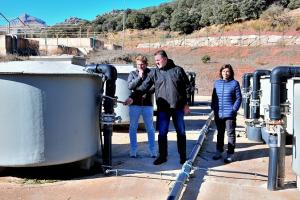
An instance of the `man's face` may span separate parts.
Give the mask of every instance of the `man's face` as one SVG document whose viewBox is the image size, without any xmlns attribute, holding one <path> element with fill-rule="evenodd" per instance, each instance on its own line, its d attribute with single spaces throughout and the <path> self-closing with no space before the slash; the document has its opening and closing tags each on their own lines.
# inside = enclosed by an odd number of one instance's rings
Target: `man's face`
<svg viewBox="0 0 300 200">
<path fill-rule="evenodd" d="M 147 66 L 146 64 L 139 60 L 137 60 L 136 63 L 137 69 L 140 70 L 144 71 Z"/>
<path fill-rule="evenodd" d="M 160 55 L 155 55 L 154 59 L 155 57 L 155 62 L 157 67 L 160 68 L 164 67 L 167 63 L 167 58 Z"/>
</svg>

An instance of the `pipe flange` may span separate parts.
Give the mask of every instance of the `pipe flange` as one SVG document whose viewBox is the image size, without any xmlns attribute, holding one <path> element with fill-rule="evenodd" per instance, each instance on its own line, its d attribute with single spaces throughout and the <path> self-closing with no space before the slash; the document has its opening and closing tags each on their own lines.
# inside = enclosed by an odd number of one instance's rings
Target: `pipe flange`
<svg viewBox="0 0 300 200">
<path fill-rule="evenodd" d="M 285 124 L 284 120 L 280 119 L 281 120 L 267 120 L 266 123 L 267 125 L 272 126 L 281 125 Z"/>
<path fill-rule="evenodd" d="M 286 115 L 290 114 L 290 104 L 291 103 L 288 102 L 280 104 L 280 110 L 282 114 Z"/>
<path fill-rule="evenodd" d="M 260 100 L 258 99 L 252 99 L 250 103 L 250 106 L 253 107 L 258 107 L 260 104 Z"/>
<path fill-rule="evenodd" d="M 114 114 L 110 114 L 104 113 L 103 115 L 102 113 L 101 119 L 101 123 L 104 124 L 108 125 L 112 125 L 115 121 L 120 120 L 119 118 L 121 117 L 116 117 L 116 116 L 115 112 Z"/>
</svg>

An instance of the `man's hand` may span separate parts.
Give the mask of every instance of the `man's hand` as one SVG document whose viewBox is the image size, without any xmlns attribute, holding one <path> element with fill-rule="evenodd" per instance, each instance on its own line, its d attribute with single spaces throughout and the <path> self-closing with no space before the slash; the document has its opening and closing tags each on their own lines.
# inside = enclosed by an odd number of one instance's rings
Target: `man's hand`
<svg viewBox="0 0 300 200">
<path fill-rule="evenodd" d="M 187 103 L 184 107 L 184 114 L 189 114 L 190 112 L 189 104 L 188 106 Z"/>
<path fill-rule="evenodd" d="M 139 77 L 143 78 L 144 76 L 144 71 L 143 70 L 139 70 Z"/>
<path fill-rule="evenodd" d="M 133 103 L 133 99 L 129 97 L 129 98 L 126 99 L 123 105 L 131 105 Z"/>
</svg>

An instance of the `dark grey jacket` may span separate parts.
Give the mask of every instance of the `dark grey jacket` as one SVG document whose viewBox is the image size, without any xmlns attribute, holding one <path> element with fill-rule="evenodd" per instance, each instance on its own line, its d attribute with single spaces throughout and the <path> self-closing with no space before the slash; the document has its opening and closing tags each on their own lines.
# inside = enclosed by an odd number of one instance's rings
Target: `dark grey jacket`
<svg viewBox="0 0 300 200">
<path fill-rule="evenodd" d="M 155 94 L 157 106 L 157 111 L 167 111 L 170 109 L 183 109 L 185 105 L 189 103 L 190 85 L 189 80 L 183 68 L 176 66 L 172 60 L 168 59 L 167 65 L 160 69 L 158 67 L 152 70 L 151 71 L 146 79 L 142 84 L 142 85 L 137 88 L 137 92 L 132 95 L 134 96 L 140 93 L 144 94 L 148 92 L 154 83 L 155 89 Z"/>
<path fill-rule="evenodd" d="M 147 68 L 145 69 L 145 73 L 143 78 L 139 77 L 138 70 L 133 71 L 129 74 L 127 82 L 128 84 L 128 89 L 133 91 L 132 92 L 134 93 L 139 86 L 143 83 L 149 74 L 151 69 Z M 147 106 L 153 106 L 153 99 L 154 87 L 152 87 L 148 93 L 144 94 L 138 93 L 135 95 L 131 96 L 133 100 L 133 101 L 132 105 Z"/>
</svg>

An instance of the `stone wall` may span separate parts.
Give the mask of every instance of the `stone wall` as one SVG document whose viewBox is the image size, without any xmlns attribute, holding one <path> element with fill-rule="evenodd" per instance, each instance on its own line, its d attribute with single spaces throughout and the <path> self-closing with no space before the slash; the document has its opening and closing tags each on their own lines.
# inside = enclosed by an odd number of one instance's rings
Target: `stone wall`
<svg viewBox="0 0 300 200">
<path fill-rule="evenodd" d="M 208 46 L 212 47 L 219 46 L 267 46 L 279 44 L 288 45 L 300 45 L 300 36 L 290 36 L 286 35 L 282 36 L 278 35 L 243 35 L 241 36 L 231 36 L 209 37 L 202 37 L 190 39 L 185 39 L 187 38 L 172 40 L 167 40 L 161 43 L 157 42 L 158 43 L 143 43 L 136 46 L 139 48 L 159 48 L 169 46 L 169 47 L 176 46 L 184 46 L 195 47 Z"/>
</svg>

